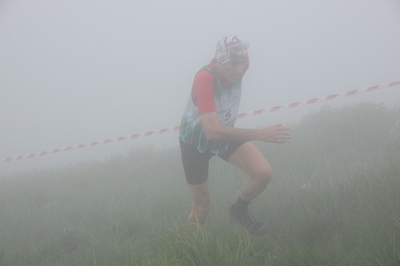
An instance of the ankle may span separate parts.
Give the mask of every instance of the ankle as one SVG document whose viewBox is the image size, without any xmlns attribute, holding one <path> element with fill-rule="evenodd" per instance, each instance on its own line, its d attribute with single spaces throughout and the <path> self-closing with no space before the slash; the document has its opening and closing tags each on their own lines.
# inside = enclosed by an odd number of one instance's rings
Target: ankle
<svg viewBox="0 0 400 266">
<path fill-rule="evenodd" d="M 248 211 L 248 207 L 250 203 L 250 202 L 245 201 L 239 196 L 237 200 L 232 206 L 232 208 L 234 213 L 240 215 L 245 215 Z"/>
</svg>

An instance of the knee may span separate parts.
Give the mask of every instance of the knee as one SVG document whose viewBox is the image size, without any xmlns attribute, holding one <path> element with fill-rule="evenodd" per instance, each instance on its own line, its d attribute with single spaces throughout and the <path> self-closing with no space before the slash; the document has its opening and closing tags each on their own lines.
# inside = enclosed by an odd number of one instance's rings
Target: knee
<svg viewBox="0 0 400 266">
<path fill-rule="evenodd" d="M 267 164 L 258 168 L 255 172 L 252 177 L 259 183 L 262 184 L 268 184 L 272 178 L 272 171 L 271 167 Z"/>
</svg>

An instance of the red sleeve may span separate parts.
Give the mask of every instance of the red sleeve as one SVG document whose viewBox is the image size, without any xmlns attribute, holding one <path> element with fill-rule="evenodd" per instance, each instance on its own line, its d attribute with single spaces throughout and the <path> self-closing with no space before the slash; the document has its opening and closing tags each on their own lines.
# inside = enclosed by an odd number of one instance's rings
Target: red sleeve
<svg viewBox="0 0 400 266">
<path fill-rule="evenodd" d="M 194 103 L 198 106 L 199 113 L 202 114 L 202 113 L 215 112 L 216 108 L 214 100 L 214 92 L 215 88 L 213 75 L 207 70 L 203 70 L 196 75 L 193 86 L 192 93 Z"/>
<path fill-rule="evenodd" d="M 216 108 L 214 100 L 214 93 L 215 89 L 214 78 L 212 74 L 207 70 L 203 70 L 196 75 L 193 86 L 192 90 L 192 94 L 194 103 L 198 106 L 199 114 L 211 112 L 216 112 Z M 230 88 L 233 84 L 229 81 L 221 80 L 221 82 L 226 88 Z M 243 71 L 243 76 L 249 68 L 249 61 L 247 61 L 245 67 Z M 215 68 L 215 63 L 214 61 L 208 65 Z"/>
</svg>

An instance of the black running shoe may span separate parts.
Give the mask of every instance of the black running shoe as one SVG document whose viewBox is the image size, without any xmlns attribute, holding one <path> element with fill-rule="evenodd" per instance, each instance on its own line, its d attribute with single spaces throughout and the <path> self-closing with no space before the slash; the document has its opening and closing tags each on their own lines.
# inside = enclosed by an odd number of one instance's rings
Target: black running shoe
<svg viewBox="0 0 400 266">
<path fill-rule="evenodd" d="M 263 224 L 263 223 L 255 219 L 252 214 L 248 212 L 244 215 L 238 215 L 234 212 L 233 205 L 232 205 L 230 209 L 230 215 L 232 219 L 233 219 L 243 226 L 251 233 L 255 235 L 262 235 L 266 233 L 267 231 L 266 227 Z"/>
</svg>

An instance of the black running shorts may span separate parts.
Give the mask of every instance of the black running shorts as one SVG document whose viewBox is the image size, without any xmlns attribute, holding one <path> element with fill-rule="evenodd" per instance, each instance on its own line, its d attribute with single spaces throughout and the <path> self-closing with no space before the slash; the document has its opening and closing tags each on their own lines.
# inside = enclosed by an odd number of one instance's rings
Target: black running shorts
<svg viewBox="0 0 400 266">
<path fill-rule="evenodd" d="M 216 154 L 210 152 L 200 153 L 197 148 L 193 144 L 186 143 L 179 138 L 182 157 L 182 161 L 187 183 L 192 185 L 201 184 L 205 182 L 208 178 L 208 174 L 209 162 L 210 158 Z M 228 162 L 229 157 L 245 142 L 231 142 L 226 152 L 218 156 Z"/>
</svg>

